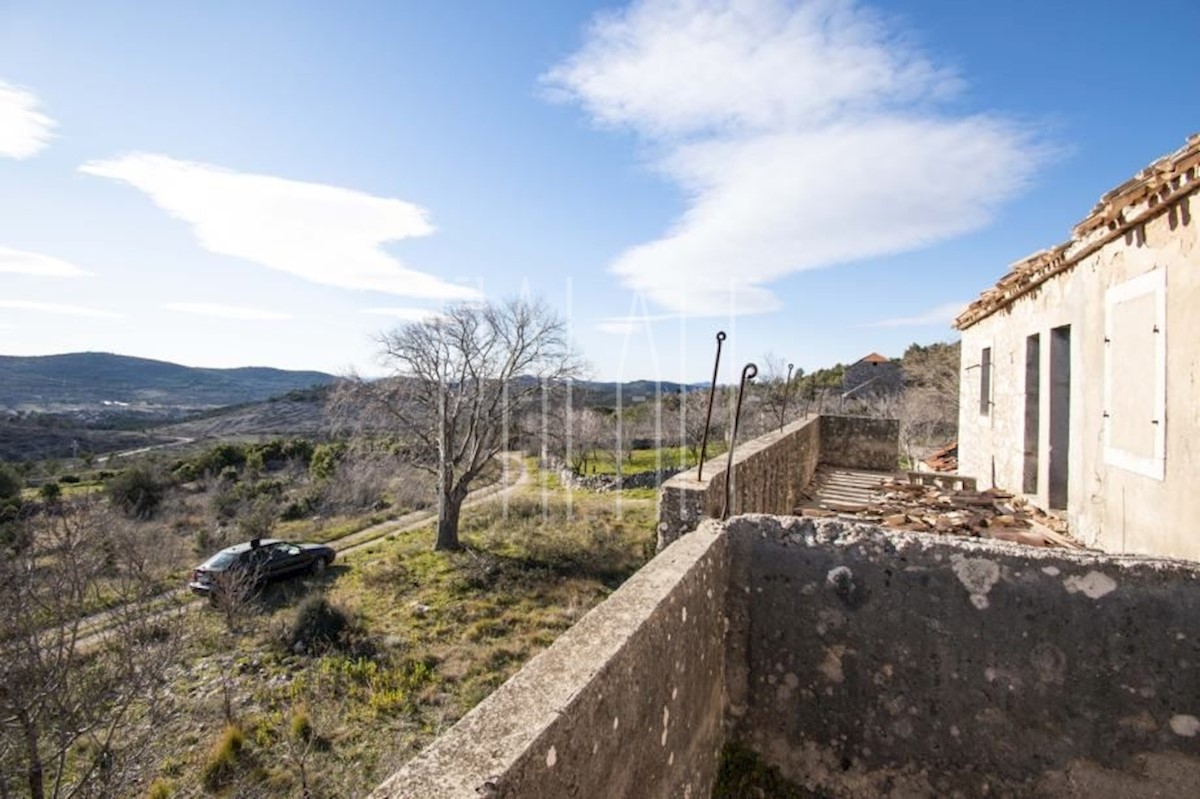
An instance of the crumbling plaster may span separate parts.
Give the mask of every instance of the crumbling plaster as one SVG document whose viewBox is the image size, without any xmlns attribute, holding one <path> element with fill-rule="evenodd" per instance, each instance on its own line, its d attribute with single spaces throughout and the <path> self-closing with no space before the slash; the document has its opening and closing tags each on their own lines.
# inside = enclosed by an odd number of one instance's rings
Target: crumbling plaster
<svg viewBox="0 0 1200 799">
<path fill-rule="evenodd" d="M 1036 289 L 963 330 L 959 435 L 959 471 L 979 478 L 981 483 L 1019 492 L 1023 484 L 1025 391 L 1025 339 L 1040 333 L 1042 382 L 1038 488 L 1029 498 L 1041 507 L 1048 507 L 1049 391 L 1049 330 L 1062 325 L 1071 325 L 1071 375 L 1068 516 L 1073 532 L 1085 542 L 1113 552 L 1134 552 L 1200 559 L 1200 538 L 1191 531 L 1189 522 L 1200 517 L 1200 492 L 1193 490 L 1200 463 L 1200 385 L 1200 314 L 1199 223 L 1200 202 L 1193 193 L 1114 239 L 1069 269 L 1041 283 Z M 1105 399 L 1104 388 L 1106 290 L 1154 270 L 1166 271 L 1166 454 L 1162 481 L 1104 462 Z M 980 352 L 992 346 L 992 404 L 990 414 L 980 414 Z M 1124 384 L 1118 370 L 1111 378 L 1118 393 L 1154 391 L 1153 386 Z"/>
</svg>

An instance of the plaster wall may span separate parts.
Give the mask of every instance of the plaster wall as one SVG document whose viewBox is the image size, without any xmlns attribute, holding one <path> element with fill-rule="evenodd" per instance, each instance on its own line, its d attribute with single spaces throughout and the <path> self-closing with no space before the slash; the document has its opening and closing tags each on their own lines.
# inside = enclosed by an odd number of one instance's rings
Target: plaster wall
<svg viewBox="0 0 1200 799">
<path fill-rule="evenodd" d="M 1050 424 L 1050 329 L 1071 325 L 1071 373 L 1069 469 L 1067 512 L 1072 531 L 1085 542 L 1109 551 L 1141 553 L 1200 559 L 1200 535 L 1192 528 L 1200 515 L 1200 492 L 1194 490 L 1200 459 L 1200 316 L 1200 220 L 1200 201 L 1194 193 L 1133 228 L 1001 310 L 963 330 L 959 440 L 959 471 L 979 478 L 980 483 L 1020 492 L 1023 486 L 1025 411 L 1025 337 L 1040 333 L 1041 371 L 1039 449 L 1037 490 L 1028 495 L 1039 506 L 1048 507 Z M 1113 357 L 1106 373 L 1106 291 L 1160 269 L 1165 278 L 1165 416 L 1165 446 L 1161 478 L 1108 462 L 1105 457 L 1106 412 L 1145 415 L 1155 388 L 1142 358 Z M 992 347 L 992 401 L 989 414 L 980 413 L 980 360 L 983 347 Z"/>
<path fill-rule="evenodd" d="M 514 797 L 706 798 L 711 794 L 723 739 L 724 673 L 729 539 L 715 529 L 685 537 L 664 551 L 413 760 L 372 793 L 372 799 L 468 799 Z"/>
<path fill-rule="evenodd" d="M 749 619 L 740 655 L 730 653 L 730 736 L 754 749 L 789 779 L 816 795 L 832 797 L 991 796 L 1200 796 L 1200 572 L 1193 564 L 1040 549 L 999 542 L 887 531 L 828 520 L 748 516 L 727 521 L 734 572 L 745 576 L 731 597 L 731 618 Z"/>
</svg>

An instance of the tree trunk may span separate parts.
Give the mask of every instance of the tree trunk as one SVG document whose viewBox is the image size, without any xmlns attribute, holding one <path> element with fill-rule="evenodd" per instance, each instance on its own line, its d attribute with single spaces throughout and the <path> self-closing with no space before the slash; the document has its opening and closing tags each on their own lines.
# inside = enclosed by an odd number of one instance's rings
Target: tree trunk
<svg viewBox="0 0 1200 799">
<path fill-rule="evenodd" d="M 437 536 L 435 546 L 435 551 L 448 551 L 457 550 L 461 548 L 458 536 L 458 530 L 461 507 L 466 493 L 457 489 L 442 492 L 439 498 L 437 530 Z"/>
<path fill-rule="evenodd" d="M 19 716 L 25 735 L 28 757 L 29 759 L 27 773 L 31 799 L 44 799 L 45 794 L 43 766 L 38 745 L 38 734 L 26 713 L 22 711 Z"/>
</svg>

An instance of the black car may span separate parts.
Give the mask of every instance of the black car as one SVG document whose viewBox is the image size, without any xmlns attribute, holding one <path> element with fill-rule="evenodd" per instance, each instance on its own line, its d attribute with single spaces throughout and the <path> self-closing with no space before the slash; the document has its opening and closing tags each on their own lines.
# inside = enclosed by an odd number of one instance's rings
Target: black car
<svg viewBox="0 0 1200 799">
<path fill-rule="evenodd" d="M 303 543 L 293 543 L 275 539 L 257 539 L 224 549 L 208 559 L 193 571 L 188 586 L 195 593 L 208 597 L 224 581 L 226 585 L 236 581 L 240 586 L 258 585 L 304 573 L 322 574 L 336 556 L 336 551 L 326 545 Z"/>
</svg>

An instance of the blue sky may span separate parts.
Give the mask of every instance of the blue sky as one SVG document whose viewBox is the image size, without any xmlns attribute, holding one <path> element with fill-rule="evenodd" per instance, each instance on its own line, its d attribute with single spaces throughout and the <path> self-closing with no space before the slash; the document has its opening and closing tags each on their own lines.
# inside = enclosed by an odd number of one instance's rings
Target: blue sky
<svg viewBox="0 0 1200 799">
<path fill-rule="evenodd" d="M 727 380 L 740 362 L 770 353 L 809 369 L 878 351 L 899 356 L 908 343 L 953 339 L 947 319 L 1021 257 L 1065 239 L 1099 196 L 1200 128 L 1187 97 L 1200 3 L 1165 0 L 1138 8 L 1103 2 L 699 2 L 187 3 L 0 1 L 0 354 L 108 351 L 207 366 L 258 365 L 378 373 L 371 334 L 463 298 L 539 293 L 569 316 L 573 337 L 600 379 L 707 379 L 716 329 L 729 332 Z"/>
</svg>

